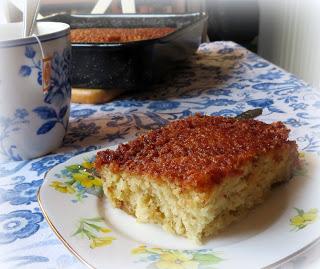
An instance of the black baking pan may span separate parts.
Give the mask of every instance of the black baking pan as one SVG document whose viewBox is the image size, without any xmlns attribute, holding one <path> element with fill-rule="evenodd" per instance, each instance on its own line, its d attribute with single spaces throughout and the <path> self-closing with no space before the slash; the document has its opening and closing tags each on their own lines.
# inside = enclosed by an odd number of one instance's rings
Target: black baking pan
<svg viewBox="0 0 320 269">
<path fill-rule="evenodd" d="M 174 74 L 174 70 L 177 63 L 185 60 L 195 52 L 200 44 L 205 23 L 207 19 L 207 15 L 200 13 L 191 13 L 187 14 L 148 14 L 94 15 L 56 15 L 45 19 L 45 21 L 55 21 L 64 22 L 70 25 L 71 29 L 84 28 L 132 28 L 155 27 L 171 27 L 176 28 L 176 31 L 164 37 L 155 39 L 122 43 L 72 43 L 72 86 L 76 88 L 138 90 L 146 88 L 155 83 L 161 82 L 165 78 L 169 78 L 168 74 Z"/>
</svg>

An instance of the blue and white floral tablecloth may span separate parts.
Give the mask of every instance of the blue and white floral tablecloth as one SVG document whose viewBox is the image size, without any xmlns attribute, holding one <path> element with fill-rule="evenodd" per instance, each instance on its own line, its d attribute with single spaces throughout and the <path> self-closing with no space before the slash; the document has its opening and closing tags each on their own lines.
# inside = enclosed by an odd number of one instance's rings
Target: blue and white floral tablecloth
<svg viewBox="0 0 320 269">
<path fill-rule="evenodd" d="M 268 122 L 282 120 L 292 131 L 290 136 L 298 141 L 300 150 L 320 153 L 320 91 L 309 87 L 306 83 L 232 42 L 216 42 L 201 45 L 192 62 L 186 64 L 178 75 L 171 81 L 169 86 L 160 86 L 151 92 L 133 96 L 126 96 L 104 105 L 72 105 L 70 123 L 63 147 L 53 154 L 27 162 L 13 162 L 0 164 L 0 268 L 83 268 L 84 266 L 74 258 L 56 237 L 49 227 L 40 211 L 36 196 L 37 190 L 42 183 L 45 171 L 77 154 L 126 141 L 145 131 L 165 124 L 169 121 L 185 117 L 196 112 L 212 115 L 234 116 L 246 110 L 259 107 L 263 108 L 263 115 L 258 119 Z M 319 245 L 282 268 L 301 268 L 311 263 L 318 268 L 319 262 L 316 258 L 320 251 Z"/>
</svg>

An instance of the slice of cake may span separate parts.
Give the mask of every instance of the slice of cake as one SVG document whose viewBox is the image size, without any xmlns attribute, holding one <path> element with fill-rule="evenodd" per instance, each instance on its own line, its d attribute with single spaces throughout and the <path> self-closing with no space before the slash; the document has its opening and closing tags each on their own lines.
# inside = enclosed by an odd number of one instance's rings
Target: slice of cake
<svg viewBox="0 0 320 269">
<path fill-rule="evenodd" d="M 295 142 L 287 140 L 289 131 L 282 122 L 268 124 L 255 120 L 243 120 L 221 117 L 195 115 L 182 120 L 175 121 L 162 128 L 151 131 L 126 144 L 121 144 L 115 151 L 107 150 L 97 153 L 96 167 L 104 181 L 104 191 L 113 205 L 136 217 L 138 221 L 145 223 L 158 223 L 166 230 L 181 235 L 198 242 L 207 237 L 216 233 L 248 212 L 249 209 L 262 202 L 270 190 L 273 184 L 288 180 L 291 176 L 298 159 L 297 146 Z"/>
</svg>

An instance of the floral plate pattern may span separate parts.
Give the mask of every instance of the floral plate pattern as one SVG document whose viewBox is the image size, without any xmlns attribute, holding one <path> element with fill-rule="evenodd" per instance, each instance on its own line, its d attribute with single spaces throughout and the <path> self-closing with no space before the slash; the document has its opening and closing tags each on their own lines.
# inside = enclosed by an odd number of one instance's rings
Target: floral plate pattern
<svg viewBox="0 0 320 269">
<path fill-rule="evenodd" d="M 188 269 L 233 268 L 237 266 L 244 268 L 261 268 L 277 263 L 310 244 L 320 236 L 317 206 L 320 202 L 317 191 L 320 185 L 320 168 L 318 164 L 320 160 L 317 154 L 301 154 L 301 167 L 296 171 L 293 179 L 289 182 L 276 188 L 269 199 L 261 206 L 257 208 L 244 220 L 230 227 L 217 238 L 212 238 L 201 246 L 197 246 L 186 239 L 167 234 L 165 243 L 163 239 L 164 233 L 159 226 L 148 224 L 137 224 L 133 217 L 129 216 L 117 209 L 113 209 L 106 199 L 91 190 L 96 187 L 101 188 L 101 181 L 96 175 L 91 163 L 94 159 L 96 151 L 76 156 L 50 170 L 45 177 L 45 181 L 40 189 L 38 197 L 41 208 L 47 220 L 62 240 L 72 252 L 91 268 L 123 268 Z M 82 199 L 74 199 L 74 193 L 82 193 Z"/>
</svg>

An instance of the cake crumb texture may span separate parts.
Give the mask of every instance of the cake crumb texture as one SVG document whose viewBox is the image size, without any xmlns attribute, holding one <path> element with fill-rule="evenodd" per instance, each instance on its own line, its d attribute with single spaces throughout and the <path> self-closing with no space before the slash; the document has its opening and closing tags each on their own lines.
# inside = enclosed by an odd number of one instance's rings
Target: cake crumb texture
<svg viewBox="0 0 320 269">
<path fill-rule="evenodd" d="M 136 217 L 139 222 L 159 224 L 166 230 L 174 234 L 184 236 L 198 243 L 222 230 L 230 224 L 244 216 L 256 205 L 262 203 L 270 191 L 273 184 L 289 180 L 298 160 L 297 146 L 295 142 L 288 140 L 289 131 L 282 122 L 268 124 L 255 120 L 239 120 L 230 118 L 196 115 L 186 119 L 173 122 L 162 128 L 151 131 L 126 144 L 122 144 L 114 151 L 108 150 L 97 153 L 96 167 L 104 181 L 104 191 L 113 205 Z"/>
</svg>

